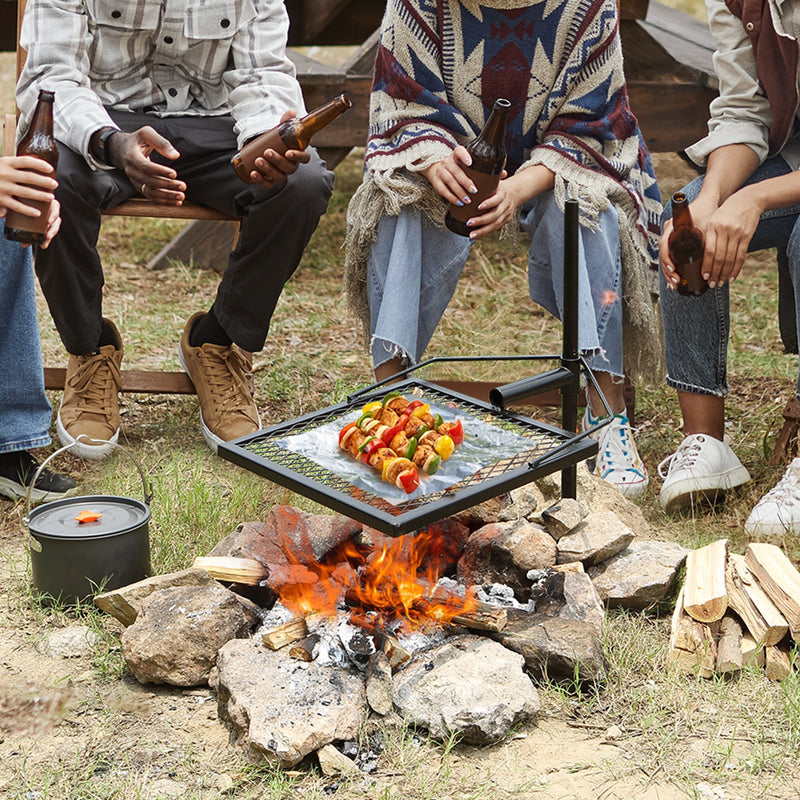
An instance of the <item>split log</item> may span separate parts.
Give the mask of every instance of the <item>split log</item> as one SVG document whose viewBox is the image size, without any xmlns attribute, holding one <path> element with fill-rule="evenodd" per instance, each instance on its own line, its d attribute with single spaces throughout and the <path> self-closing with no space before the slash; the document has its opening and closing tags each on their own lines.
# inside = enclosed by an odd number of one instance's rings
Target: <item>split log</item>
<svg viewBox="0 0 800 800">
<path fill-rule="evenodd" d="M 411 660 L 413 654 L 408 650 L 393 636 L 365 617 L 361 613 L 351 612 L 349 620 L 352 624 L 360 627 L 372 635 L 374 639 L 377 651 L 384 653 L 389 663 L 390 667 L 394 670 Z"/>
<path fill-rule="evenodd" d="M 743 631 L 741 642 L 742 656 L 742 668 L 753 666 L 763 668 L 765 664 L 765 649 L 763 645 L 757 642 L 749 632 Z"/>
<path fill-rule="evenodd" d="M 668 661 L 683 672 L 694 674 L 704 678 L 711 678 L 715 668 L 717 651 L 715 637 L 716 623 L 706 624 L 696 621 L 684 611 L 684 587 L 682 587 L 679 594 L 672 617 L 668 657 Z"/>
<path fill-rule="evenodd" d="M 739 622 L 732 614 L 728 613 L 722 619 L 720 625 L 720 633 L 717 645 L 717 653 L 715 671 L 719 674 L 737 673 L 741 671 L 743 658 L 742 647 L 742 628 Z"/>
<path fill-rule="evenodd" d="M 748 566 L 759 582 L 766 593 L 786 618 L 792 638 L 796 641 L 800 641 L 800 573 L 781 549 L 775 545 L 764 543 L 752 543 L 748 545 L 745 557 Z"/>
<path fill-rule="evenodd" d="M 268 576 L 268 570 L 260 561 L 251 558 L 220 556 L 199 556 L 194 559 L 193 568 L 205 569 L 212 577 L 219 581 L 237 583 L 250 586 L 256 586 Z"/>
<path fill-rule="evenodd" d="M 729 606 L 739 615 L 756 642 L 766 645 L 774 645 L 784 637 L 788 629 L 788 623 L 776 606 L 764 591 L 761 585 L 750 572 L 743 556 L 731 553 L 728 560 L 727 581 Z"/>
<path fill-rule="evenodd" d="M 684 609 L 692 618 L 701 622 L 713 622 L 721 619 L 724 615 L 728 605 L 725 574 L 728 549 L 728 539 L 721 539 L 704 547 L 689 551 L 686 561 L 686 575 L 684 583 Z"/>
<path fill-rule="evenodd" d="M 317 658 L 319 651 L 320 635 L 315 633 L 304 637 L 292 645 L 289 650 L 289 656 L 297 660 L 307 662 L 311 662 Z"/>
<path fill-rule="evenodd" d="M 298 617 L 261 633 L 262 642 L 268 647 L 273 650 L 277 650 L 299 641 L 307 636 L 309 633 L 306 617 Z"/>
<path fill-rule="evenodd" d="M 766 677 L 770 680 L 778 681 L 783 680 L 790 675 L 792 671 L 792 667 L 787 648 L 782 644 L 770 646 L 765 648 L 765 671 Z"/>
</svg>

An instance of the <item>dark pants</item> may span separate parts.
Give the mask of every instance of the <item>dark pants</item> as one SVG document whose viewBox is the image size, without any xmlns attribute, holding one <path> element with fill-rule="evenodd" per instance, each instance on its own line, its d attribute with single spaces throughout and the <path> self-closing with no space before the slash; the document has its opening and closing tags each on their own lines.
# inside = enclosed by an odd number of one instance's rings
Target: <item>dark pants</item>
<svg viewBox="0 0 800 800">
<path fill-rule="evenodd" d="M 312 148 L 310 162 L 299 167 L 281 187 L 268 190 L 240 182 L 229 161 L 237 146 L 231 117 L 196 117 L 158 118 L 149 114 L 109 111 L 116 124 L 127 133 L 148 124 L 170 141 L 182 156 L 171 163 L 154 153 L 151 157 L 170 164 L 187 186 L 186 199 L 243 218 L 237 245 L 231 253 L 214 301 L 215 315 L 232 340 L 246 351 L 262 350 L 273 313 L 284 284 L 295 271 L 308 242 L 325 210 L 333 188 L 333 175 Z M 57 197 L 61 204 L 62 227 L 49 247 L 36 253 L 36 271 L 57 330 L 68 353 L 79 355 L 94 351 L 101 335 L 103 271 L 96 248 L 102 213 L 139 193 L 122 170 L 92 170 L 81 156 L 60 143 Z"/>
</svg>

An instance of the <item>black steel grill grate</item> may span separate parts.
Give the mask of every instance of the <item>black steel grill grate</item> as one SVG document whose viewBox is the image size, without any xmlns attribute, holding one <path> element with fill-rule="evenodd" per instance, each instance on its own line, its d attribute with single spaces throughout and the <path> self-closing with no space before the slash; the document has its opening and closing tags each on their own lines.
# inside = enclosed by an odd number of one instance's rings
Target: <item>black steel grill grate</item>
<svg viewBox="0 0 800 800">
<path fill-rule="evenodd" d="M 358 486 L 305 455 L 287 449 L 280 441 L 293 434 L 303 433 L 338 419 L 342 426 L 353 419 L 353 412 L 372 400 L 381 398 L 386 390 L 360 394 L 345 402 L 220 446 L 219 452 L 222 457 L 391 535 L 397 535 L 421 528 L 433 522 L 547 474 L 572 465 L 596 452 L 596 444 L 593 440 L 561 430 L 542 422 L 499 409 L 418 379 L 414 379 L 391 387 L 408 396 L 420 396 L 425 400 L 448 405 L 469 424 L 469 418 L 478 419 L 504 429 L 525 440 L 524 451 L 498 460 L 442 490 L 418 495 L 397 503 L 391 503 L 379 495 Z"/>
</svg>

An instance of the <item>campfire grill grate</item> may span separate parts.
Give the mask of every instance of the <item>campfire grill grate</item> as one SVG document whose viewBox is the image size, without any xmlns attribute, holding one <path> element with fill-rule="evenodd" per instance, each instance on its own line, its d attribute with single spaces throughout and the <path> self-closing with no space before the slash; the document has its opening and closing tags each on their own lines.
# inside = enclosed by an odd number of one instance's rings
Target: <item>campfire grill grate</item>
<svg viewBox="0 0 800 800">
<path fill-rule="evenodd" d="M 469 426 L 469 419 L 486 421 L 526 440 L 524 451 L 490 464 L 442 490 L 419 495 L 394 504 L 377 494 L 353 484 L 327 467 L 300 453 L 290 450 L 280 442 L 290 435 L 306 432 L 339 418 L 342 426 L 352 420 L 354 411 L 359 410 L 365 403 L 382 397 L 386 390 L 360 392 L 344 402 L 219 446 L 219 456 L 390 535 L 395 536 L 421 529 L 432 523 L 558 470 L 566 469 L 596 453 L 597 443 L 583 434 L 572 434 L 543 422 L 495 407 L 419 379 L 414 379 L 392 386 L 393 390 L 450 406 Z"/>
</svg>

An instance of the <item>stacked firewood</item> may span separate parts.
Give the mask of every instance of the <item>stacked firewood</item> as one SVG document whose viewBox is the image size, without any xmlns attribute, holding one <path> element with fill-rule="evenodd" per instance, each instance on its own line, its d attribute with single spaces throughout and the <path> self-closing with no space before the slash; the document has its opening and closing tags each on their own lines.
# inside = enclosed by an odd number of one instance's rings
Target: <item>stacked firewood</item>
<svg viewBox="0 0 800 800">
<path fill-rule="evenodd" d="M 732 674 L 754 663 L 764 668 L 766 677 L 772 680 L 782 680 L 800 667 L 797 656 L 800 639 L 800 573 L 779 546 L 763 543 L 750 543 L 744 555 L 729 553 L 727 539 L 722 539 L 688 553 L 685 580 L 678 597 L 672 619 L 668 660 L 681 670 L 708 678 L 715 674 Z"/>
</svg>

